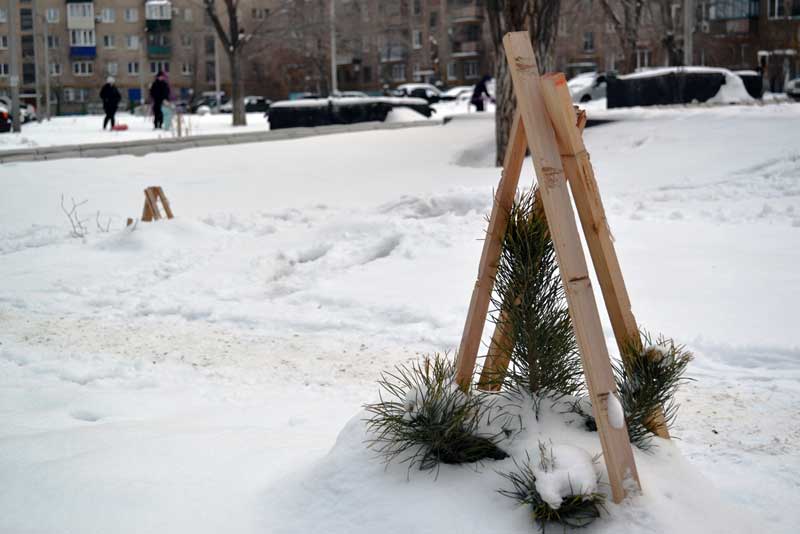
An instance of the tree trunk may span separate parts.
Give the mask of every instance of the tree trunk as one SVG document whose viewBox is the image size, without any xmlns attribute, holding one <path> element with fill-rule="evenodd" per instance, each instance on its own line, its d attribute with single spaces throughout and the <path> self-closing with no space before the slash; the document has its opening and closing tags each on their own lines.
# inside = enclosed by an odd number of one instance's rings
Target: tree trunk
<svg viewBox="0 0 800 534">
<path fill-rule="evenodd" d="M 496 141 L 496 166 L 502 166 L 514 113 L 516 108 L 516 102 L 502 40 L 506 33 L 516 31 L 528 30 L 534 50 L 536 50 L 540 71 L 553 66 L 552 53 L 560 11 L 560 0 L 487 0 L 487 9 L 490 32 L 495 51 L 496 110 L 495 115 Z"/>
<path fill-rule="evenodd" d="M 241 72 L 241 59 L 240 48 L 228 54 L 229 60 L 232 84 L 232 94 L 233 126 L 245 126 L 247 123 L 244 102 L 243 82 Z"/>
</svg>

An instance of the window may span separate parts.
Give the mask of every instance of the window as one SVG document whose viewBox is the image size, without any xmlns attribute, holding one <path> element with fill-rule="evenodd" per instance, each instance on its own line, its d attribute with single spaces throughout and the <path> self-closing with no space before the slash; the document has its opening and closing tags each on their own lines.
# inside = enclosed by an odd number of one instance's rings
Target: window
<svg viewBox="0 0 800 534">
<path fill-rule="evenodd" d="M 558 20 L 558 36 L 563 37 L 569 36 L 568 35 L 567 22 L 566 17 L 562 17 L 560 16 Z"/>
<path fill-rule="evenodd" d="M 418 82 L 422 81 L 422 76 L 420 73 L 420 66 L 419 64 L 415 64 L 413 68 L 413 72 L 412 74 L 414 82 Z"/>
<path fill-rule="evenodd" d="M 479 77 L 479 63 L 476 61 L 465 61 L 464 64 L 464 75 L 465 79 L 474 79 Z"/>
<path fill-rule="evenodd" d="M 644 68 L 650 66 L 651 52 L 647 49 L 637 49 L 636 52 L 637 65 L 636 69 Z"/>
<path fill-rule="evenodd" d="M 70 30 L 70 46 L 77 47 L 87 47 L 96 45 L 94 30 Z"/>
<path fill-rule="evenodd" d="M 94 72 L 94 63 L 91 61 L 76 61 L 72 63 L 72 71 L 75 76 L 91 76 Z"/>
<path fill-rule="evenodd" d="M 187 33 L 183 33 L 185 34 L 181 34 L 181 45 L 185 47 L 191 47 L 193 42 L 192 35 Z"/>
<path fill-rule="evenodd" d="M 434 11 L 431 11 L 429 15 L 429 26 L 431 29 L 435 29 L 438 25 L 438 12 Z"/>
<path fill-rule="evenodd" d="M 106 65 L 106 71 L 108 75 L 113 76 L 117 76 L 118 72 L 118 63 L 116 62 L 108 62 Z"/>
<path fill-rule="evenodd" d="M 583 52 L 592 52 L 594 49 L 594 45 L 593 32 L 584 32 L 583 37 Z"/>
<path fill-rule="evenodd" d="M 207 61 L 206 63 L 205 78 L 207 83 L 215 82 L 215 61 Z"/>
<path fill-rule="evenodd" d="M 127 71 L 129 75 L 138 75 L 139 73 L 139 63 L 135 61 L 133 62 L 129 62 L 127 65 Z"/>
<path fill-rule="evenodd" d="M 33 28 L 33 14 L 31 9 L 27 8 L 22 8 L 24 9 L 20 9 L 20 27 L 22 31 L 31 31 Z"/>
<path fill-rule="evenodd" d="M 419 30 L 414 30 L 413 33 L 413 47 L 414 49 L 418 49 L 422 47 L 422 32 Z"/>
<path fill-rule="evenodd" d="M 0 63 L 0 77 L 8 77 L 9 75 L 9 64 L 5 63 Z"/>
<path fill-rule="evenodd" d="M 0 35 L 0 49 L 7 49 L 8 47 L 8 35 Z"/>
<path fill-rule="evenodd" d="M 81 103 L 86 101 L 88 96 L 88 90 L 86 89 L 64 88 L 64 99 L 68 102 L 77 102 Z"/>
<path fill-rule="evenodd" d="M 127 35 L 126 38 L 126 45 L 128 49 L 133 50 L 138 49 L 139 47 L 139 39 L 138 35 Z"/>
<path fill-rule="evenodd" d="M 614 22 L 612 21 L 607 20 L 605 24 L 605 32 L 608 34 L 612 34 L 616 33 L 616 28 Z"/>
<path fill-rule="evenodd" d="M 24 62 L 22 65 L 22 83 L 26 85 L 36 83 L 36 64 L 32 63 Z"/>
<path fill-rule="evenodd" d="M 414 0 L 413 3 L 413 14 L 416 15 L 421 15 L 422 13 L 422 4 L 421 0 Z"/>
<path fill-rule="evenodd" d="M 190 22 L 193 20 L 193 16 L 192 9 L 188 7 L 184 9 L 184 19 L 185 21 Z"/>
<path fill-rule="evenodd" d="M 206 55 L 209 56 L 213 56 L 214 54 L 214 36 L 212 35 L 206 35 Z"/>
<path fill-rule="evenodd" d="M 451 62 L 447 64 L 447 78 L 450 80 L 454 80 L 458 79 L 457 70 L 457 63 L 455 62 Z"/>
<path fill-rule="evenodd" d="M 252 11 L 252 18 L 258 20 L 262 20 L 266 19 L 269 13 L 269 9 L 261 8 L 253 8 Z"/>
<path fill-rule="evenodd" d="M 58 23 L 60 16 L 60 10 L 57 8 L 48 8 L 46 11 L 46 19 L 48 23 Z"/>
<path fill-rule="evenodd" d="M 392 65 L 392 81 L 406 81 L 406 65 L 403 63 L 396 63 Z"/>
<path fill-rule="evenodd" d="M 165 73 L 169 73 L 169 62 L 165 61 L 150 61 L 150 73 L 154 75 L 161 71 Z"/>
<path fill-rule="evenodd" d="M 191 64 L 187 63 L 182 63 L 181 69 L 181 73 L 186 76 L 187 76 L 191 75 L 193 71 L 192 66 Z"/>
<path fill-rule="evenodd" d="M 152 46 L 167 47 L 170 45 L 170 38 L 169 34 L 165 33 L 160 33 L 152 34 L 153 33 L 147 35 L 148 46 Z"/>
<path fill-rule="evenodd" d="M 108 35 L 104 35 L 103 38 L 103 44 L 104 48 L 108 48 L 112 49 L 115 48 L 115 36 L 112 34 Z"/>
<path fill-rule="evenodd" d="M 34 57 L 35 53 L 34 42 L 33 35 L 23 35 L 21 37 L 21 41 L 22 57 Z"/>
<path fill-rule="evenodd" d="M 363 81 L 366 82 L 371 82 L 372 80 L 372 68 L 369 66 L 364 66 L 363 69 Z"/>
<path fill-rule="evenodd" d="M 51 76 L 60 76 L 62 73 L 62 68 L 60 63 L 50 63 L 50 66 L 49 71 Z"/>
<path fill-rule="evenodd" d="M 92 3 L 69 3 L 68 6 L 68 18 L 94 18 L 94 11 Z"/>
<path fill-rule="evenodd" d="M 0 23 L 6 23 L 7 21 L 7 9 L 5 8 L 0 8 Z"/>
<path fill-rule="evenodd" d="M 471 42 L 480 41 L 481 26 L 477 24 L 471 24 L 466 26 L 465 31 L 466 29 L 466 41 Z"/>
<path fill-rule="evenodd" d="M 124 20 L 127 22 L 132 23 L 138 21 L 138 8 L 126 8 L 124 12 Z"/>
<path fill-rule="evenodd" d="M 163 2 L 153 3 L 147 2 L 145 5 L 146 19 L 151 20 L 170 20 L 172 12 L 171 3 L 169 2 Z"/>
<path fill-rule="evenodd" d="M 103 8 L 101 11 L 101 21 L 105 23 L 111 23 L 115 22 L 115 8 Z"/>
<path fill-rule="evenodd" d="M 54 49 L 59 48 L 60 44 L 60 41 L 59 36 L 55 35 L 48 35 L 47 38 L 47 45 L 49 49 Z"/>
</svg>

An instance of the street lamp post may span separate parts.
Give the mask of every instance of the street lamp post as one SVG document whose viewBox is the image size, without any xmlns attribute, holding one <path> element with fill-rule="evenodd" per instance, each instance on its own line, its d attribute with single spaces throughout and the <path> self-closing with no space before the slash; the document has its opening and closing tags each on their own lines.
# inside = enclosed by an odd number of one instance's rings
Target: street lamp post
<svg viewBox="0 0 800 534">
<path fill-rule="evenodd" d="M 19 77 L 18 34 L 17 21 L 18 15 L 17 0 L 8 0 L 8 13 L 7 17 L 8 31 L 9 70 L 12 107 L 11 111 L 12 119 L 12 128 L 13 132 L 17 133 L 21 131 L 21 122 L 19 100 L 19 85 L 20 81 Z"/>
</svg>

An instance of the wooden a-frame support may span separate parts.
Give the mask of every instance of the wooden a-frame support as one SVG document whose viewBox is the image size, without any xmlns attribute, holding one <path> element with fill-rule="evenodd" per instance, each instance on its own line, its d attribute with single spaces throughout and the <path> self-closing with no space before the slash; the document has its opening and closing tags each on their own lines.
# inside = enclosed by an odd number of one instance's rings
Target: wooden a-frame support
<svg viewBox="0 0 800 534">
<path fill-rule="evenodd" d="M 567 185 L 567 176 L 618 344 L 622 347 L 629 342 L 639 342 L 639 332 L 632 312 L 592 168 L 581 135 L 586 116 L 576 115 L 562 74 L 539 77 L 537 61 L 527 32 L 516 32 L 505 35 L 504 44 L 518 106 L 512 125 L 500 183 L 496 193 L 475 285 L 457 357 L 456 379 L 463 388 L 468 388 L 472 378 L 486 318 L 507 223 L 527 149 L 531 149 L 542 204 L 555 250 L 597 425 L 614 501 L 619 503 L 631 487 L 626 479 L 640 485 L 626 427 L 614 428 L 608 420 L 608 395 L 618 395 L 609 356 Z M 495 331 L 484 368 L 486 373 L 503 375 L 508 365 L 508 347 L 502 333 Z M 485 373 L 480 383 L 488 389 Z M 668 437 L 665 426 L 661 423 L 662 435 Z M 663 422 L 663 414 L 656 414 L 656 418 Z"/>
<path fill-rule="evenodd" d="M 168 219 L 173 219 L 173 214 L 169 202 L 160 186 L 151 186 L 144 189 L 145 201 L 141 220 L 144 222 L 161 219 L 162 217 L 158 207 L 158 200 L 160 199 L 165 212 Z"/>
</svg>

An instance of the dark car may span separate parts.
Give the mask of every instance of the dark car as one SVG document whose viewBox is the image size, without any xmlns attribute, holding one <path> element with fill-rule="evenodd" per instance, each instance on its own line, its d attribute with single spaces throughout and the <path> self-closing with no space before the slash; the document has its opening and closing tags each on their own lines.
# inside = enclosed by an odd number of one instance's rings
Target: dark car
<svg viewBox="0 0 800 534">
<path fill-rule="evenodd" d="M 245 112 L 268 112 L 271 102 L 271 101 L 262 96 L 244 96 Z M 233 109 L 233 102 L 229 101 L 221 106 L 219 110 L 222 113 L 232 113 Z"/>
<path fill-rule="evenodd" d="M 10 131 L 12 126 L 11 123 L 11 118 L 9 113 L 6 108 L 0 105 L 0 133 L 4 133 Z"/>
</svg>

